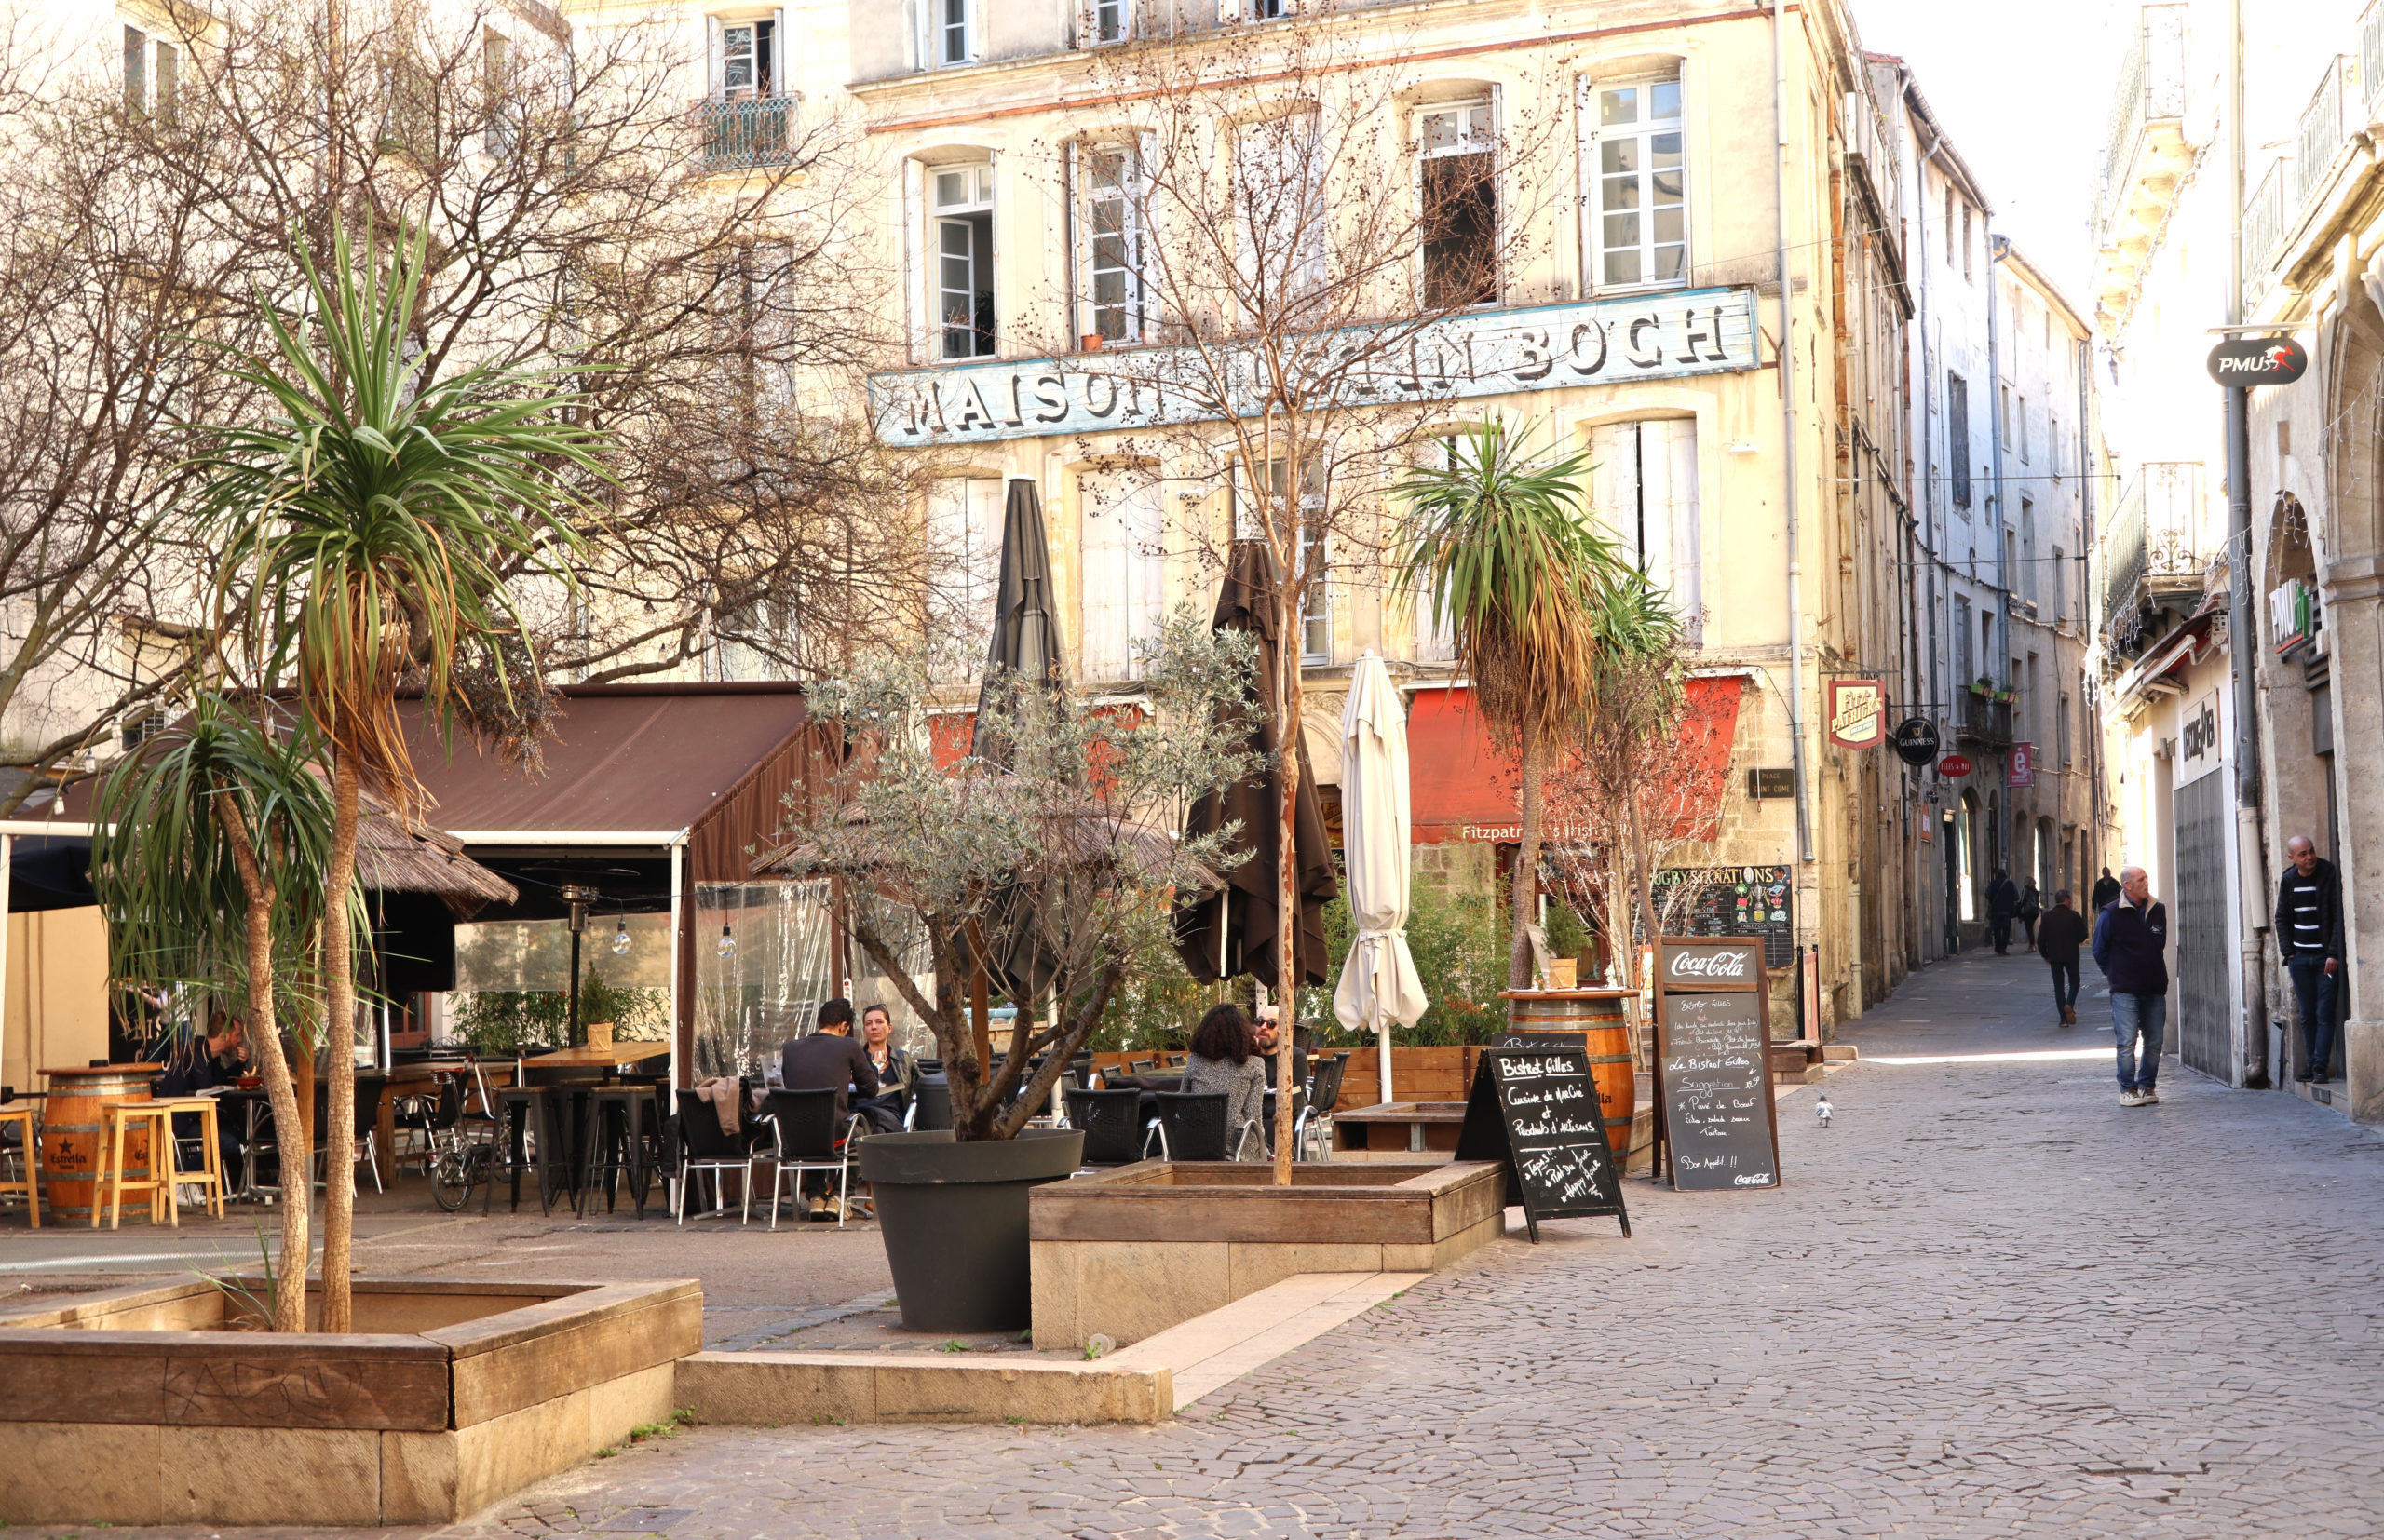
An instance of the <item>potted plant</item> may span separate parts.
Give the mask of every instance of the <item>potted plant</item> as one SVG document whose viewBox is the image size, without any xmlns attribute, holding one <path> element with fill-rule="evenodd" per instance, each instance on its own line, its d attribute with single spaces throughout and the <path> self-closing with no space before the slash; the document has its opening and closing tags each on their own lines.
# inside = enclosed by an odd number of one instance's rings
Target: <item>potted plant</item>
<svg viewBox="0 0 2384 1540">
<path fill-rule="evenodd" d="M 906 1326 L 928 1331 L 1017 1330 L 1029 1318 L 1027 1188 L 1070 1175 L 1081 1156 L 1081 1133 L 1028 1128 L 1129 976 L 1135 958 L 1165 943 L 1171 898 L 1180 885 L 1215 884 L 1232 830 L 1191 840 L 1169 833 L 1192 802 L 1250 771 L 1223 709 L 1249 695 L 1253 650 L 1244 636 L 1212 632 L 1185 613 L 1170 622 L 1144 659 L 1141 702 L 1126 707 L 1082 697 L 1059 682 L 998 676 L 982 696 L 971 752 L 955 759 L 926 713 L 952 689 L 953 671 L 926 650 L 867 664 L 814 695 L 818 716 L 842 724 L 847 753 L 790 801 L 785 844 L 756 861 L 756 871 L 842 878 L 847 923 L 865 953 L 933 1035 L 950 1084 L 953 1129 L 873 1136 L 860 1144 L 860 1174 L 870 1183 Z M 1007 998 L 1018 1010 L 1008 1054 L 991 1060 L 975 1017 L 989 997 Z"/>
</svg>

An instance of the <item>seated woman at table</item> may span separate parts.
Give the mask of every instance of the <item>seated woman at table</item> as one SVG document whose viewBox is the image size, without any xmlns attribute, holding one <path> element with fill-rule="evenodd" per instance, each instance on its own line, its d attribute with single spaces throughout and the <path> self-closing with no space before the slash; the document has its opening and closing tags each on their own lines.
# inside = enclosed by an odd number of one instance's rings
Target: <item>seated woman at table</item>
<svg viewBox="0 0 2384 1540">
<path fill-rule="evenodd" d="M 916 1074 L 914 1056 L 890 1043 L 890 1014 L 886 1005 L 872 1004 L 863 1010 L 861 1020 L 863 1049 L 878 1080 L 880 1095 L 854 1100 L 852 1109 L 867 1116 L 876 1132 L 899 1132 Z"/>
<path fill-rule="evenodd" d="M 1264 1069 L 1255 1052 L 1250 1021 L 1238 1006 L 1221 1003 L 1205 1013 L 1192 1038 L 1189 1058 L 1181 1087 L 1185 1093 L 1226 1094 L 1226 1144 L 1236 1159 L 1264 1160 L 1266 1156 L 1263 1140 L 1244 1140 L 1244 1127 L 1260 1122 L 1263 1115 L 1266 1084 Z"/>
</svg>

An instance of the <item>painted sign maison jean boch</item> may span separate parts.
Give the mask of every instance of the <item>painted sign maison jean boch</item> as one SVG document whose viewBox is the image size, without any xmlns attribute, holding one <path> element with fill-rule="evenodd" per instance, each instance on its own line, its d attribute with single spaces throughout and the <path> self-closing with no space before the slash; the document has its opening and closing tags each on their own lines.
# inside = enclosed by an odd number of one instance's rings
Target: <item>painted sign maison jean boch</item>
<svg viewBox="0 0 2384 1540">
<path fill-rule="evenodd" d="M 1706 290 L 1462 315 L 1429 323 L 1384 348 L 1379 331 L 1350 330 L 1340 359 L 1381 350 L 1356 367 L 1321 357 L 1318 375 L 1330 377 L 1351 408 L 1430 401 L 1748 370 L 1758 366 L 1753 290 Z M 1155 428 L 1219 418 L 1208 361 L 1191 348 L 1153 346 L 880 373 L 869 380 L 872 416 L 881 441 L 895 446 L 964 443 Z M 1247 391 L 1237 390 L 1237 412 L 1254 415 L 1261 400 L 1254 366 Z"/>
</svg>

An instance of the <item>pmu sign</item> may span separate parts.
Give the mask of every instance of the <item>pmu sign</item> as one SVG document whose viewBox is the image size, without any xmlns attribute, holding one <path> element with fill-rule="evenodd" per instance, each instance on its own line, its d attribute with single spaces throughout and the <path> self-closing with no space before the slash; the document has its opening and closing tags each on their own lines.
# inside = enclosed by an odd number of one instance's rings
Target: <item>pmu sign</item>
<svg viewBox="0 0 2384 1540">
<path fill-rule="evenodd" d="M 2290 337 L 2232 337 L 2215 344 L 2206 362 L 2211 378 L 2223 386 L 2249 387 L 2289 385 L 2300 379 L 2307 371 L 2308 360 L 2305 349 Z"/>
</svg>

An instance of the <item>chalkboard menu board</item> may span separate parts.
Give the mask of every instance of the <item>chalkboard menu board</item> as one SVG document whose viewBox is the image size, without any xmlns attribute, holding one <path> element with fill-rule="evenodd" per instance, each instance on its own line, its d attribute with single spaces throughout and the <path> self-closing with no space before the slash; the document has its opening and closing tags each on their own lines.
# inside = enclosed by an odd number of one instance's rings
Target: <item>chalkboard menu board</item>
<svg viewBox="0 0 2384 1540">
<path fill-rule="evenodd" d="M 1673 1186 L 1679 1191 L 1778 1188 L 1780 1177 L 1766 1010 L 1768 996 L 1759 967 L 1733 967 L 1733 952 L 1752 952 L 1754 938 L 1721 943 L 1666 939 L 1659 976 L 1663 982 L 1658 1008 L 1657 1078 L 1664 1141 Z"/>
<path fill-rule="evenodd" d="M 1625 1202 L 1603 1127 L 1602 1107 L 1586 1054 L 1577 1047 L 1485 1049 L 1470 1097 L 1456 1153 L 1458 1160 L 1498 1160 L 1507 1164 L 1507 1203 L 1523 1206 L 1531 1238 L 1537 1242 L 1540 1219 L 1609 1216 L 1617 1218 L 1626 1237 L 1631 1234 Z"/>
<path fill-rule="evenodd" d="M 1759 938 L 1768 967 L 1790 966 L 1795 957 L 1793 872 L 1788 866 L 1749 866 L 1745 867 L 1667 869 L 1654 874 L 1655 898 L 1665 913 L 1673 913 L 1666 894 L 1685 886 L 1692 890 L 1687 912 L 1666 922 L 1690 937 Z"/>
</svg>

